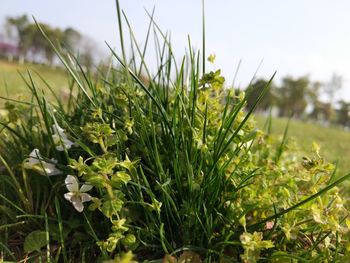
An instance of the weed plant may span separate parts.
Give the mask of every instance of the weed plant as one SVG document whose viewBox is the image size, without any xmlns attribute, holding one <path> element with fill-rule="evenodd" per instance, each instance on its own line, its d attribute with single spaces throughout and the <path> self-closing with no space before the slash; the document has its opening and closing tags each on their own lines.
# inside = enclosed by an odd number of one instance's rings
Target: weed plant
<svg viewBox="0 0 350 263">
<path fill-rule="evenodd" d="M 323 160 L 316 145 L 315 155 L 298 161 L 286 140 L 287 131 L 282 141 L 275 143 L 268 132 L 255 129 L 251 120 L 252 111 L 245 111 L 247 94 L 225 85 L 225 80 L 219 70 L 207 72 L 205 54 L 194 50 L 189 39 L 188 52 L 179 63 L 175 60 L 169 36 L 162 33 L 150 13 L 150 22 L 144 47 L 139 46 L 127 19 L 116 2 L 122 51 L 120 56 L 111 49 L 120 66 L 102 68 L 97 75 L 82 69 L 75 57 L 52 45 L 72 78 L 71 92 L 67 101 L 61 102 L 59 98 L 47 101 L 46 94 L 52 90 L 48 84 L 35 82 L 30 72 L 23 78 L 32 94 L 31 100 L 26 102 L 7 101 L 1 123 L 0 158 L 1 164 L 0 189 L 0 257 L 4 260 L 35 262 L 134 262 L 133 260 L 152 262 L 343 262 L 349 261 L 349 219 L 338 185 L 350 176 L 346 175 L 337 180 L 333 178 L 335 167 Z M 159 67 L 155 74 L 151 74 L 145 60 L 152 30 Z M 131 59 L 127 59 L 123 36 L 122 19 L 129 30 L 132 48 Z"/>
</svg>

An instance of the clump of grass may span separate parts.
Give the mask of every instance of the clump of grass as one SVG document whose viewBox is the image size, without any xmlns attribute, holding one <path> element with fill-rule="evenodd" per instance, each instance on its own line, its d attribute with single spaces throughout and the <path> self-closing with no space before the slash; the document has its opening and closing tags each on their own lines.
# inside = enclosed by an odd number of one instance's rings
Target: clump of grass
<svg viewBox="0 0 350 263">
<path fill-rule="evenodd" d="M 153 76 L 145 60 L 150 34 L 147 35 L 144 47 L 139 46 L 126 16 L 122 14 L 117 0 L 117 6 L 122 56 L 110 49 L 120 66 L 116 68 L 110 67 L 99 72 L 98 78 L 83 70 L 74 56 L 62 53 L 52 45 L 70 74 L 73 82 L 68 102 L 63 104 L 57 97 L 49 102 L 29 72 L 27 84 L 33 95 L 29 103 L 7 104 L 8 115 L 4 117 L 0 152 L 2 167 L 0 207 L 4 214 L 0 231 L 5 234 L 0 241 L 3 257 L 15 260 L 27 257 L 44 261 L 65 262 L 132 259 L 143 260 L 163 260 L 169 262 L 188 260 L 194 262 L 249 262 L 266 261 L 279 262 L 286 259 L 290 262 L 301 260 L 325 261 L 346 260 L 349 256 L 346 247 L 348 243 L 347 213 L 337 187 L 350 176 L 346 175 L 336 181 L 332 180 L 333 167 L 322 160 L 316 148 L 314 156 L 300 161 L 293 158 L 294 152 L 288 152 L 288 142 L 284 139 L 277 144 L 271 143 L 269 135 L 255 129 L 250 115 L 268 87 L 265 88 L 250 111 L 245 111 L 247 96 L 231 87 L 226 87 L 224 78 L 219 70 L 206 72 L 204 53 L 193 50 L 189 41 L 188 53 L 179 63 L 175 60 L 169 37 L 163 34 L 150 14 L 149 33 L 153 29 L 159 68 Z M 132 49 L 131 60 L 127 60 L 122 23 L 123 16 L 130 33 Z"/>
</svg>

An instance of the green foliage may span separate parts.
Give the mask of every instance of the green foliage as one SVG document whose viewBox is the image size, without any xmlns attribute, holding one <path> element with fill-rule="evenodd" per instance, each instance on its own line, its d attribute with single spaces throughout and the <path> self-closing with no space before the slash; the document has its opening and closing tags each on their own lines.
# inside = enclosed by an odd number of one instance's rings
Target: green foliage
<svg viewBox="0 0 350 263">
<path fill-rule="evenodd" d="M 273 242 L 269 240 L 267 241 L 262 240 L 263 236 L 261 232 L 259 233 L 255 232 L 252 234 L 245 232 L 240 237 L 241 242 L 244 250 L 244 254 L 242 256 L 242 260 L 246 262 L 250 262 L 255 263 L 259 259 L 260 253 L 261 250 L 266 249 L 272 248 L 274 247 Z"/>
<path fill-rule="evenodd" d="M 197 56 L 191 48 L 189 55 L 184 57 L 179 68 L 174 59 L 169 39 L 161 33 L 157 37 L 160 70 L 153 77 L 144 61 L 145 52 L 134 40 L 133 58 L 140 57 L 127 62 L 121 34 L 123 59 L 112 51 L 122 68 L 112 69 L 95 80 L 79 66 L 65 60 L 63 55 L 58 54 L 77 85 L 76 97 L 70 93 L 68 105 L 64 105 L 57 99 L 49 102 L 38 92 L 34 80 L 27 83 L 33 94 L 33 100 L 19 107 L 8 104 L 1 122 L 3 126 L 0 149 L 2 167 L 0 206 L 5 215 L 1 222 L 0 231 L 4 231 L 5 257 L 20 259 L 26 256 L 41 257 L 41 253 L 56 262 L 70 262 L 114 259 L 114 262 L 132 262 L 134 254 L 137 260 L 163 260 L 167 262 L 237 262 L 280 261 L 286 258 L 301 258 L 315 262 L 330 261 L 346 261 L 349 257 L 349 223 L 347 210 L 338 185 L 350 176 L 346 175 L 336 181 L 333 177 L 334 167 L 324 161 L 316 146 L 313 156 L 298 160 L 286 137 L 281 142 L 255 128 L 250 116 L 273 80 L 268 81 L 248 112 L 244 111 L 248 97 L 231 87 L 226 87 L 224 78 L 219 70 L 201 74 Z M 23 243 L 27 243 L 25 254 L 15 253 L 21 249 Z M 146 72 L 147 81 L 142 81 L 141 72 Z M 33 230 L 41 236 L 33 238 Z"/>
<path fill-rule="evenodd" d="M 290 121 L 286 118 L 280 118 L 274 117 L 272 121 L 270 129 L 271 136 L 279 138 L 283 135 L 284 130 L 288 122 L 289 121 L 288 137 L 289 145 L 293 145 L 292 150 L 295 152 L 296 158 L 300 159 L 304 156 L 309 156 L 313 154 L 312 147 L 313 142 L 317 142 L 321 149 L 322 156 L 328 161 L 336 165 L 337 167 L 336 175 L 340 176 L 344 174 L 348 171 L 350 171 L 350 163 L 346 160 L 350 153 L 350 149 L 348 146 L 350 143 L 350 133 L 347 131 L 339 127 L 324 127 L 323 125 L 311 122 L 305 122 L 292 119 Z M 258 128 L 263 129 L 267 119 L 263 115 L 256 114 L 254 117 Z"/>
<path fill-rule="evenodd" d="M 24 245 L 24 251 L 27 252 L 31 252 L 36 251 L 40 252 L 40 249 L 47 244 L 46 235 L 47 234 L 43 231 L 33 231 L 25 238 Z"/>
</svg>

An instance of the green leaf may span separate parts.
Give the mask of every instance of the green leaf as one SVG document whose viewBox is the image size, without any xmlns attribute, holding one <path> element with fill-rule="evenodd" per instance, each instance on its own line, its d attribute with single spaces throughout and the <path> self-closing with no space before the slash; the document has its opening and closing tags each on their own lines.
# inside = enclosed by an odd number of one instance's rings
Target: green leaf
<svg viewBox="0 0 350 263">
<path fill-rule="evenodd" d="M 128 171 L 132 171 L 132 170 L 136 169 L 137 166 L 139 162 L 139 159 L 132 161 L 130 161 L 130 160 L 126 154 L 126 159 L 122 162 L 118 163 L 118 165 L 128 170 Z"/>
<path fill-rule="evenodd" d="M 214 63 L 216 56 L 215 54 L 211 54 L 210 56 L 209 54 L 208 60 L 210 63 Z"/>
<path fill-rule="evenodd" d="M 118 220 L 113 220 L 112 222 L 113 224 L 112 229 L 114 233 L 118 232 L 123 233 L 127 231 L 128 231 L 128 227 L 126 225 L 125 227 L 126 219 L 124 218 L 122 218 Z"/>
<path fill-rule="evenodd" d="M 112 175 L 111 180 L 111 185 L 116 188 L 120 188 L 123 185 L 128 183 L 131 179 L 130 175 L 127 172 L 123 171 L 118 171 L 116 174 Z"/>
<path fill-rule="evenodd" d="M 25 239 L 24 244 L 24 248 L 25 252 L 31 252 L 36 251 L 40 252 L 40 250 L 43 246 L 47 245 L 46 232 L 38 230 L 30 233 Z"/>
<path fill-rule="evenodd" d="M 121 210 L 123 205 L 123 201 L 118 199 L 114 199 L 116 200 L 108 200 L 103 203 L 102 208 L 102 212 L 107 218 L 111 218 L 113 215 L 117 215 L 120 210 Z"/>
<path fill-rule="evenodd" d="M 116 158 L 110 157 L 99 157 L 101 158 L 96 158 L 93 163 L 94 170 L 96 170 L 100 173 L 105 174 L 109 174 L 113 173 L 113 169 L 117 164 L 118 162 Z"/>
<path fill-rule="evenodd" d="M 117 134 L 112 134 L 105 138 L 105 143 L 106 147 L 110 147 L 119 143 L 120 143 L 121 139 L 120 138 Z"/>
<path fill-rule="evenodd" d="M 131 246 L 131 245 L 135 244 L 136 240 L 136 237 L 132 234 L 127 234 L 125 238 L 122 241 L 123 245 L 127 246 Z"/>
<path fill-rule="evenodd" d="M 78 161 L 77 161 L 73 159 L 69 159 L 69 166 L 75 170 L 78 171 L 78 175 L 81 176 L 90 172 L 90 170 L 89 166 L 84 163 L 84 161 L 83 157 L 79 156 Z"/>
<path fill-rule="evenodd" d="M 90 211 L 94 211 L 96 209 L 100 209 L 100 208 L 102 204 L 101 200 L 97 198 L 92 197 L 94 198 L 92 198 L 92 203 L 90 204 L 88 208 Z"/>
<path fill-rule="evenodd" d="M 85 176 L 86 180 L 86 181 L 90 183 L 92 185 L 96 187 L 104 187 L 107 182 L 107 179 L 102 175 L 94 173 L 92 173 Z"/>
</svg>

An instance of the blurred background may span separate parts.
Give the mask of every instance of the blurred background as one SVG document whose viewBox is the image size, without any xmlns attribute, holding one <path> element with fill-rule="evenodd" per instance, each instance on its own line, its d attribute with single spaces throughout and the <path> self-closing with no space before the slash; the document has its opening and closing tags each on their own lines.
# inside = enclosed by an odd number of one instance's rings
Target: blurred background
<svg viewBox="0 0 350 263">
<path fill-rule="evenodd" d="M 310 148 L 311 143 L 314 139 L 327 149 L 327 156 L 332 161 L 345 158 L 348 154 L 350 119 L 350 34 L 348 33 L 350 2 L 345 0 L 330 1 L 326 0 L 289 0 L 285 1 L 269 0 L 264 1 L 252 0 L 223 0 L 219 1 L 207 0 L 205 4 L 206 42 L 206 55 L 215 54 L 216 60 L 207 70 L 221 69 L 227 84 L 243 90 L 252 90 L 247 105 L 248 109 L 272 74 L 277 70 L 277 74 L 269 91 L 257 108 L 257 121 L 262 125 L 268 113 L 275 117 L 275 133 L 282 133 L 288 117 L 294 117 L 290 129 L 291 134 L 300 138 L 305 151 Z M 101 63 L 108 63 L 110 51 L 105 42 L 118 51 L 120 50 L 115 1 L 69 0 L 54 1 L 34 0 L 13 0 L 4 2 L 0 11 L 0 96 L 14 98 L 26 96 L 25 87 L 18 73 L 30 68 L 37 71 L 58 90 L 63 90 L 66 84 L 66 75 L 53 51 L 37 29 L 33 16 L 52 40 L 77 55 L 82 65 L 92 69 Z M 191 39 L 191 45 L 197 49 L 202 49 L 202 1 L 138 0 L 120 0 L 121 5 L 141 46 L 145 38 L 151 15 L 154 9 L 154 19 L 166 35 L 170 33 L 175 55 L 181 57 L 188 48 L 188 35 Z M 148 64 L 155 67 L 154 53 L 150 52 L 147 57 Z"/>
</svg>

